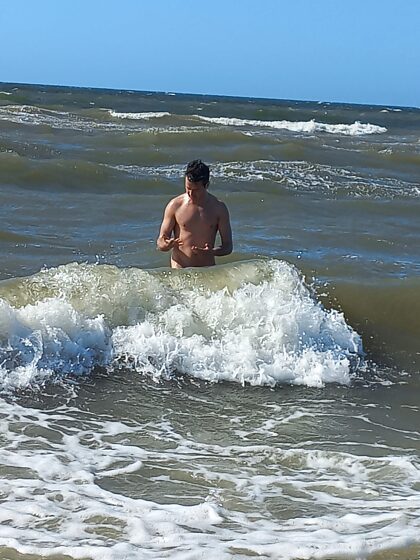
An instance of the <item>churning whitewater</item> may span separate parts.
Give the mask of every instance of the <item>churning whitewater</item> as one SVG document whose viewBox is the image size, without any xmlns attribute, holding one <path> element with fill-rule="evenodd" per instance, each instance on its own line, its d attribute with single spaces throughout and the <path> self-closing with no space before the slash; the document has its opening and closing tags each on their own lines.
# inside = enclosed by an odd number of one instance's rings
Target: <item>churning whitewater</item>
<svg viewBox="0 0 420 560">
<path fill-rule="evenodd" d="M 13 390 L 46 381 L 56 375 L 87 374 L 95 367 L 104 367 L 111 371 L 123 365 L 158 379 L 181 374 L 209 381 L 231 381 L 244 384 L 273 386 L 280 383 L 320 386 L 331 381 L 348 385 L 353 370 L 362 358 L 361 338 L 337 311 L 324 309 L 314 296 L 295 267 L 281 260 L 254 260 L 203 270 L 145 270 L 134 268 L 121 269 L 108 265 L 70 264 L 43 270 L 30 277 L 5 281 L 0 286 L 1 385 L 3 390 Z"/>
</svg>

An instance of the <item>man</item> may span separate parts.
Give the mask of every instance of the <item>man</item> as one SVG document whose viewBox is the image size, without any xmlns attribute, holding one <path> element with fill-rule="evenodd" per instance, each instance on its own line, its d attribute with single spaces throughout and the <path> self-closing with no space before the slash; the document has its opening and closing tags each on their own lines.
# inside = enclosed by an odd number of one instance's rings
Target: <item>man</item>
<svg viewBox="0 0 420 560">
<path fill-rule="evenodd" d="M 172 251 L 171 260 L 171 268 L 177 268 L 211 266 L 215 265 L 215 257 L 227 255 L 232 252 L 232 237 L 229 214 L 226 205 L 208 192 L 209 178 L 209 167 L 200 160 L 194 160 L 187 165 L 185 176 L 185 193 L 171 200 L 166 207 L 157 243 L 158 249 L 162 251 Z M 221 245 L 217 247 L 214 246 L 218 231 L 221 239 Z"/>
</svg>

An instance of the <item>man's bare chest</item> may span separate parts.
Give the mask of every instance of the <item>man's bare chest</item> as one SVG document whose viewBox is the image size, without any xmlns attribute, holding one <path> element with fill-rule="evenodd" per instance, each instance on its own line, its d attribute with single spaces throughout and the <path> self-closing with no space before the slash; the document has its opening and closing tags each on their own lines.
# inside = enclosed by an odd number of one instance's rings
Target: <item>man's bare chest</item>
<svg viewBox="0 0 420 560">
<path fill-rule="evenodd" d="M 175 216 L 177 222 L 181 228 L 191 231 L 195 231 L 197 227 L 202 228 L 216 229 L 217 225 L 217 214 L 213 208 L 209 208 L 194 206 L 186 206 L 186 207 L 179 209 Z"/>
</svg>

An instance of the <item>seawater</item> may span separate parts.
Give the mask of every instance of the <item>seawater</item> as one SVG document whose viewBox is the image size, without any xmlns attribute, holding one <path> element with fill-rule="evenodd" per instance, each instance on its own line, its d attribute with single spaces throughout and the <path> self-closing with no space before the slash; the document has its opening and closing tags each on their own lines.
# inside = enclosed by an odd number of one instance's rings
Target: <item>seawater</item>
<svg viewBox="0 0 420 560">
<path fill-rule="evenodd" d="M 419 227 L 420 110 L 413 108 L 379 107 L 0 84 L 0 257 L 0 388 L 1 392 L 0 513 L 0 557 L 9 559 L 238 558 L 329 558 L 416 559 L 420 555 L 419 380 Z M 165 203 L 181 191 L 185 162 L 198 156 L 211 165 L 211 190 L 229 206 L 234 234 L 234 253 L 211 269 L 169 270 L 167 255 L 156 252 L 155 241 Z"/>
</svg>

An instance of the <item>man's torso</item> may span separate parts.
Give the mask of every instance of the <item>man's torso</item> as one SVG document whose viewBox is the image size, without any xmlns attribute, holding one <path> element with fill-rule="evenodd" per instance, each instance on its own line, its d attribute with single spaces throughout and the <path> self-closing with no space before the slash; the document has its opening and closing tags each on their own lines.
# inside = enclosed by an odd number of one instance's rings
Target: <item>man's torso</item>
<svg viewBox="0 0 420 560">
<path fill-rule="evenodd" d="M 193 253 L 192 246 L 203 247 L 207 244 L 213 249 L 218 228 L 220 202 L 213 196 L 208 194 L 205 201 L 202 205 L 192 204 L 186 195 L 182 195 L 178 198 L 180 203 L 175 213 L 175 222 L 174 235 L 182 241 L 182 245 L 172 251 L 171 265 L 176 268 L 195 266 L 210 266 L 215 264 L 215 259 L 212 254 L 198 253 Z"/>
</svg>

